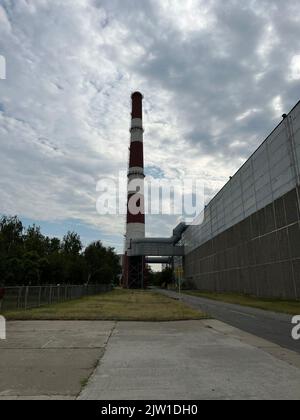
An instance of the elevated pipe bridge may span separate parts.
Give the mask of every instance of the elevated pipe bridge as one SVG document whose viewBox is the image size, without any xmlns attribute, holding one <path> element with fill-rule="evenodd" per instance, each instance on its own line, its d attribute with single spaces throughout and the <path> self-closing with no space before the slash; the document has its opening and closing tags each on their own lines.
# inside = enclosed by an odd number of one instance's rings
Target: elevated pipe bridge
<svg viewBox="0 0 300 420">
<path fill-rule="evenodd" d="M 132 256 L 157 257 L 177 257 L 184 256 L 184 246 L 178 245 L 178 243 L 181 239 L 183 232 L 187 229 L 187 225 L 185 223 L 181 223 L 173 230 L 173 236 L 169 238 L 149 238 L 133 239 L 131 242 L 130 247 L 128 251 L 128 255 Z"/>
</svg>

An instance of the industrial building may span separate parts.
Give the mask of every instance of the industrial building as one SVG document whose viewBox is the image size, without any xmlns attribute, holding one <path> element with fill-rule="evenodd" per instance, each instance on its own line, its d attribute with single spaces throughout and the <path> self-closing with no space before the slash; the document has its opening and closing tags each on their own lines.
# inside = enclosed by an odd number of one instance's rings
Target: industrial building
<svg viewBox="0 0 300 420">
<path fill-rule="evenodd" d="M 185 281 L 192 287 L 203 291 L 226 292 L 234 292 L 272 298 L 300 299 L 300 219 L 299 215 L 300 203 L 300 101 L 288 115 L 284 115 L 282 121 L 248 160 L 213 199 L 205 209 L 203 223 L 190 225 L 182 235 L 181 244 L 184 248 L 184 257 L 182 261 Z"/>
<path fill-rule="evenodd" d="M 127 287 L 144 287 L 144 267 L 146 262 L 166 262 L 175 261 L 175 266 L 182 266 L 184 282 L 191 288 L 207 291 L 222 292 L 232 292 L 255 295 L 261 297 L 271 297 L 291 299 L 300 299 L 300 130 L 300 101 L 274 130 L 249 159 L 205 208 L 199 220 L 188 226 L 182 223 L 174 229 L 172 238 L 145 238 L 145 219 L 144 214 L 133 215 L 128 212 L 124 263 L 123 268 L 123 284 Z M 144 179 L 143 163 L 142 94 L 136 92 L 132 97 L 133 102 L 129 174 L 129 181 L 135 178 Z M 133 193 L 129 187 L 128 201 Z M 143 201 L 143 192 L 141 192 L 141 204 Z"/>
</svg>

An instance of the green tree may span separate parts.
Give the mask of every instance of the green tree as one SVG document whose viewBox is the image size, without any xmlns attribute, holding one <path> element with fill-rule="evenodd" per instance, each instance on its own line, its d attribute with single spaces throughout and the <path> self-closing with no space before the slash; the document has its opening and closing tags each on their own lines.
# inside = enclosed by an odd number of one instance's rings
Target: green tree
<svg viewBox="0 0 300 420">
<path fill-rule="evenodd" d="M 82 253 L 83 247 L 79 234 L 69 231 L 64 237 L 62 241 L 57 238 L 50 238 L 42 234 L 40 227 L 33 225 L 24 230 L 22 222 L 17 217 L 1 216 L 0 221 L 0 285 L 27 285 L 69 283 L 82 284 L 88 281 L 92 283 L 110 283 L 114 281 L 120 272 L 119 259 L 113 248 L 105 248 L 100 241 L 92 244 Z"/>
<path fill-rule="evenodd" d="M 23 257 L 24 271 L 24 276 L 25 284 L 28 285 L 37 285 L 41 283 L 40 257 L 38 253 L 35 251 L 32 251 L 25 253 Z"/>
<path fill-rule="evenodd" d="M 112 248 L 105 248 L 100 240 L 91 244 L 86 248 L 84 253 L 84 257 L 86 261 L 88 270 L 88 283 L 108 284 L 115 281 L 117 276 L 121 270 L 118 257 Z"/>
<path fill-rule="evenodd" d="M 161 274 L 161 286 L 167 288 L 168 285 L 172 283 L 173 279 L 173 272 L 172 268 L 168 267 L 164 269 Z"/>
<path fill-rule="evenodd" d="M 71 256 L 78 256 L 82 250 L 83 246 L 80 237 L 77 233 L 69 231 L 63 238 L 62 249 L 65 254 Z"/>
<path fill-rule="evenodd" d="M 36 252 L 40 257 L 45 255 L 46 253 L 47 245 L 46 238 L 42 235 L 40 227 L 39 228 L 35 225 L 28 227 L 28 228 L 24 236 L 24 240 L 25 252 Z"/>
<path fill-rule="evenodd" d="M 0 220 L 0 284 L 4 285 L 9 284 L 16 284 L 23 279 L 23 267 L 22 263 L 23 245 L 23 226 L 21 221 L 16 216 L 12 217 L 8 216 L 2 216 Z"/>
<path fill-rule="evenodd" d="M 2 216 L 0 220 L 0 252 L 7 255 L 17 253 L 20 249 L 22 245 L 23 241 L 23 227 L 22 223 L 17 216 L 12 217 L 6 216 Z"/>
<path fill-rule="evenodd" d="M 50 254 L 55 253 L 59 253 L 61 250 L 61 243 L 60 239 L 56 238 L 47 238 L 47 252 Z"/>
</svg>

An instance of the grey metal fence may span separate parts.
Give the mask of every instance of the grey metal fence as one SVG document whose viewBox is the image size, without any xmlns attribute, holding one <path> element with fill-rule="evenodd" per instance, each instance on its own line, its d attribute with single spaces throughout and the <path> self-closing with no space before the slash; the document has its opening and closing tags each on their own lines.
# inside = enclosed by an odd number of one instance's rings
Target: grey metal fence
<svg viewBox="0 0 300 420">
<path fill-rule="evenodd" d="M 94 295 L 107 292 L 113 289 L 110 285 L 49 285 L 45 286 L 28 286 L 8 287 L 4 289 L 4 294 L 3 299 L 0 299 L 0 310 L 5 311 L 21 309 L 29 309 L 51 304 L 63 302 L 69 300 L 80 298 L 84 296 Z"/>
</svg>

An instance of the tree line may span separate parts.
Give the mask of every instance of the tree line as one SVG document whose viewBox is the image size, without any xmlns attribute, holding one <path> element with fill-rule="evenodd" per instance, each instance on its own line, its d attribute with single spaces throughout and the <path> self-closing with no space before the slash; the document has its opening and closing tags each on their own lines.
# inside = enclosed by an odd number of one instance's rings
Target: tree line
<svg viewBox="0 0 300 420">
<path fill-rule="evenodd" d="M 174 279 L 173 270 L 171 267 L 166 267 L 160 272 L 153 272 L 149 267 L 147 273 L 148 281 L 149 285 L 150 285 L 163 288 L 168 288 L 169 285 L 173 283 Z"/>
<path fill-rule="evenodd" d="M 59 284 L 108 284 L 116 282 L 121 271 L 118 257 L 113 248 L 107 248 L 99 241 L 92 243 L 84 249 L 79 235 L 74 232 L 68 232 L 62 239 L 45 236 L 41 233 L 41 228 L 35 225 L 25 228 L 18 217 L 2 216 L 0 220 L 0 286 L 28 285 Z"/>
</svg>

